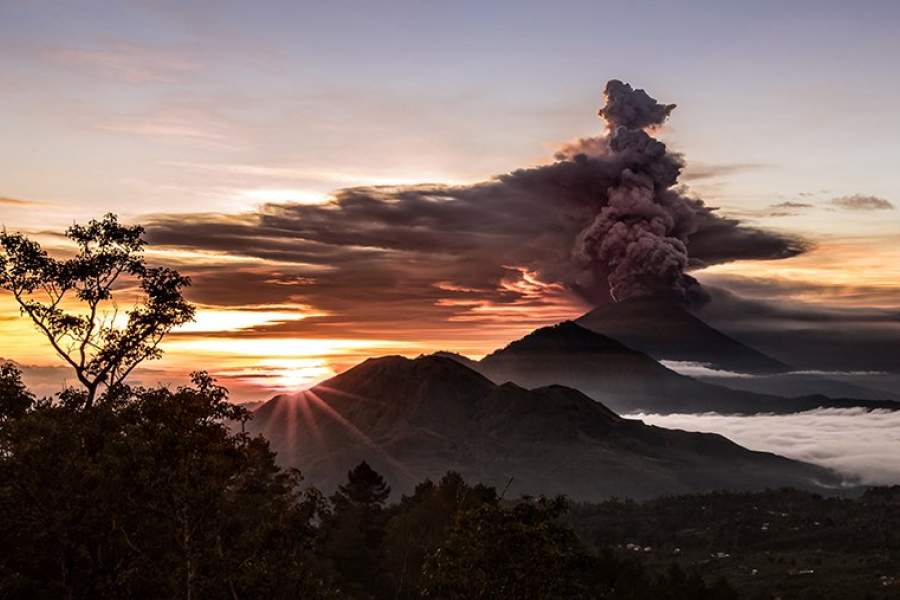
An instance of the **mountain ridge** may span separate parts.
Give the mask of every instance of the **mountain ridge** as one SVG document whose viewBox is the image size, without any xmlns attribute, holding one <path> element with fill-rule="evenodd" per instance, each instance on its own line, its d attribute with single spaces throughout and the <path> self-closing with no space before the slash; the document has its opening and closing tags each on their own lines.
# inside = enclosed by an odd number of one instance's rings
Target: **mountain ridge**
<svg viewBox="0 0 900 600">
<path fill-rule="evenodd" d="M 790 398 L 725 387 L 697 380 L 671 370 L 644 353 L 633 349 L 605 335 L 594 332 L 571 320 L 536 330 L 485 356 L 475 367 L 495 383 L 513 381 L 528 388 L 556 383 L 577 389 L 619 412 L 683 412 L 687 413 L 712 412 L 735 414 L 792 413 L 824 407 L 831 408 L 854 407 L 900 409 L 900 403 L 887 400 L 834 399 L 821 395 L 810 395 Z"/>
<path fill-rule="evenodd" d="M 718 435 L 668 430 L 623 417 L 581 392 L 557 384 L 529 390 L 512 383 L 497 384 L 448 357 L 423 356 L 412 360 L 399 357 L 371 359 L 305 392 L 277 396 L 255 411 L 247 430 L 266 436 L 283 464 L 301 469 L 309 482 L 331 490 L 350 467 L 364 459 L 385 475 L 397 493 L 404 493 L 425 477 L 437 478 L 451 468 L 474 480 L 505 487 L 515 494 L 565 494 L 576 499 L 599 499 L 613 496 L 643 498 L 665 494 L 720 489 L 757 489 L 787 485 L 821 490 L 823 485 L 839 485 L 837 477 L 826 469 L 769 454 L 750 451 Z"/>
</svg>

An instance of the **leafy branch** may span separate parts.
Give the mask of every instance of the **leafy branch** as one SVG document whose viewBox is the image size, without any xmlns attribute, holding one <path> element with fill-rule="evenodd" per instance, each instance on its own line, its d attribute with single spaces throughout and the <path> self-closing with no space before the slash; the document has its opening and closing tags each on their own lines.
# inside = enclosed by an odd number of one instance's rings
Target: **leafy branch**
<svg viewBox="0 0 900 600">
<path fill-rule="evenodd" d="M 36 242 L 19 233 L 0 232 L 0 288 L 11 293 L 19 305 L 22 313 L 31 319 L 56 352 L 75 372 L 77 379 L 85 387 L 87 407 L 92 405 L 101 386 L 114 387 L 122 383 L 141 362 L 159 358 L 162 352 L 159 346 L 164 337 L 172 328 L 192 320 L 195 308 L 183 297 L 182 289 L 190 285 L 190 279 L 169 268 L 147 266 L 143 253 L 145 244 L 142 227 L 121 225 L 115 215 L 107 214 L 101 219 L 68 228 L 65 234 L 76 246 L 76 253 L 68 259 L 54 259 Z M 131 310 L 121 313 L 114 294 L 128 289 L 129 283 L 140 296 Z"/>
</svg>

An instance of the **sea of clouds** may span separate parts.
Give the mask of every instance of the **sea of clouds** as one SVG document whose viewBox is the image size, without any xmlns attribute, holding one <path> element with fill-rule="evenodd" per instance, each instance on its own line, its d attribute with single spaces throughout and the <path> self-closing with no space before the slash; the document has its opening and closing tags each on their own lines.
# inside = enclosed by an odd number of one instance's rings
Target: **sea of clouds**
<svg viewBox="0 0 900 600">
<path fill-rule="evenodd" d="M 787 415 L 764 415 L 742 416 L 715 414 L 635 414 L 627 416 L 658 426 L 683 430 L 719 433 L 737 443 L 754 450 L 766 451 L 831 468 L 849 478 L 858 478 L 861 483 L 875 485 L 900 484 L 900 411 L 875 410 L 870 412 L 860 408 L 844 409 L 823 409 Z"/>
</svg>

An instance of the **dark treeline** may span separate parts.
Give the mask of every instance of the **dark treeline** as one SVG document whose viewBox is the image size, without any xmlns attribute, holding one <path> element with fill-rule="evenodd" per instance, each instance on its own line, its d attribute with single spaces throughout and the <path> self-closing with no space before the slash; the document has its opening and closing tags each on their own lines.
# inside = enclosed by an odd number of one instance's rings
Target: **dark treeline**
<svg viewBox="0 0 900 600">
<path fill-rule="evenodd" d="M 227 402 L 227 392 L 204 373 L 195 374 L 191 386 L 146 388 L 130 386 L 126 379 L 140 363 L 160 357 L 160 342 L 173 328 L 192 320 L 195 308 L 182 295 L 191 280 L 168 268 L 146 264 L 142 227 L 124 225 L 112 214 L 65 231 L 74 251 L 62 259 L 51 257 L 38 243 L 19 233 L 0 232 L 0 288 L 11 296 L 75 376 L 79 388 L 68 388 L 51 398 L 37 399 L 23 385 L 20 372 L 10 364 L 0 366 L 0 598 L 278 599 L 283 598 L 513 598 L 726 598 L 732 595 L 724 584 L 709 590 L 700 578 L 676 570 L 663 576 L 647 575 L 637 563 L 590 551 L 559 520 L 566 508 L 565 500 L 544 498 L 502 503 L 494 489 L 470 485 L 450 472 L 437 483 L 425 481 L 397 505 L 386 506 L 391 491 L 382 477 L 363 462 L 348 473 L 347 481 L 330 497 L 303 485 L 300 473 L 279 468 L 266 440 L 243 433 L 251 413 Z M 131 310 L 120 313 L 116 295 L 136 291 Z"/>
<path fill-rule="evenodd" d="M 672 544 L 667 537 L 699 512 L 676 508 L 610 503 L 570 511 L 564 498 L 503 499 L 495 489 L 463 481 L 458 474 L 448 473 L 437 482 L 424 481 L 396 504 L 386 504 L 392 493 L 384 479 L 364 462 L 349 471 L 346 481 L 330 497 L 304 484 L 300 472 L 280 468 L 266 440 L 244 433 L 249 412 L 228 402 L 227 392 L 204 373 L 195 374 L 190 386 L 145 388 L 129 385 L 128 377 L 140 363 L 161 356 L 160 342 L 173 328 L 192 320 L 194 309 L 181 292 L 191 281 L 171 269 L 146 265 L 141 227 L 121 225 L 113 214 L 66 231 L 74 251 L 63 259 L 52 258 L 35 242 L 22 235 L 0 232 L 0 288 L 10 295 L 72 372 L 79 386 L 41 400 L 30 394 L 13 364 L 0 364 L 0 599 L 328 599 L 459 599 L 564 600 L 593 599 L 725 600 L 737 597 L 729 583 L 711 576 L 709 563 L 687 562 L 659 553 L 638 557 L 621 543 L 624 536 Z M 138 291 L 131 310 L 120 313 L 114 295 L 127 290 Z M 727 508 L 718 527 L 728 535 Z M 565 519 L 581 520 L 578 535 Z"/>
<path fill-rule="evenodd" d="M 228 402 L 225 391 L 204 374 L 195 375 L 193 385 L 176 389 L 115 387 L 86 406 L 84 392 L 68 390 L 53 399 L 35 399 L 22 384 L 18 371 L 7 363 L 0 372 L 0 598 L 448 598 L 687 598 L 732 598 L 735 594 L 723 583 L 710 587 L 698 576 L 676 568 L 656 573 L 607 549 L 589 550 L 561 520 L 568 506 L 562 498 L 502 500 L 493 488 L 468 483 L 452 472 L 437 482 L 425 481 L 396 504 L 387 505 L 390 490 L 382 477 L 363 462 L 349 473 L 347 480 L 330 498 L 303 484 L 299 473 L 279 468 L 265 440 L 240 432 L 250 413 Z"/>
<path fill-rule="evenodd" d="M 645 502 L 614 500 L 593 504 L 573 504 L 564 518 L 590 546 L 613 547 L 641 556 L 642 563 L 650 570 L 664 568 L 674 560 L 687 569 L 700 569 L 707 578 L 724 577 L 748 599 L 785 598 L 817 599 L 900 598 L 900 486 L 872 488 L 849 497 L 827 496 L 790 489 L 770 490 L 751 493 L 725 492 L 663 498 Z"/>
</svg>

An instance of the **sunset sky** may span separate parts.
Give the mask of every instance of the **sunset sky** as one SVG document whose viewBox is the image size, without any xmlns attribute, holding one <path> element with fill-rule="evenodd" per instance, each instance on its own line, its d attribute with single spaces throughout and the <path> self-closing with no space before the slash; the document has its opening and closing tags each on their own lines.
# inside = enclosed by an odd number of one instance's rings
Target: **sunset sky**
<svg viewBox="0 0 900 600">
<path fill-rule="evenodd" d="M 241 400 L 258 400 L 323 379 L 368 356 L 390 353 L 413 355 L 444 349 L 477 357 L 541 325 L 576 317 L 593 306 L 554 271 L 570 248 L 556 245 L 562 226 L 551 212 L 518 212 L 505 173 L 552 164 L 557 151 L 578 138 L 605 134 L 598 114 L 607 80 L 619 78 L 678 108 L 654 135 L 685 157 L 680 185 L 741 227 L 801 243 L 790 258 L 749 254 L 696 266 L 692 273 L 714 297 L 702 314 L 722 328 L 764 346 L 781 331 L 812 332 L 808 348 L 859 334 L 873 354 L 897 336 L 900 317 L 900 76 L 900 5 L 896 2 L 692 2 L 689 8 L 654 3 L 557 2 L 195 2 L 0 2 L 0 220 L 6 229 L 30 233 L 49 248 L 63 250 L 60 234 L 68 225 L 110 212 L 147 227 L 148 259 L 191 274 L 198 319 L 169 338 L 164 360 L 146 365 L 140 381 L 180 381 L 189 370 L 209 369 Z M 8 296 L 0 295 L 0 356 L 24 364 L 31 382 L 49 387 L 65 374 Z M 450 197 L 458 209 L 429 208 Z M 492 194 L 509 194 L 507 200 L 484 204 Z"/>
</svg>

